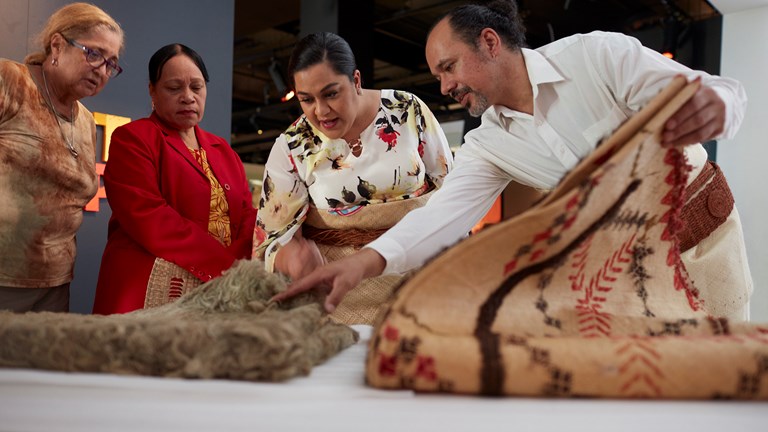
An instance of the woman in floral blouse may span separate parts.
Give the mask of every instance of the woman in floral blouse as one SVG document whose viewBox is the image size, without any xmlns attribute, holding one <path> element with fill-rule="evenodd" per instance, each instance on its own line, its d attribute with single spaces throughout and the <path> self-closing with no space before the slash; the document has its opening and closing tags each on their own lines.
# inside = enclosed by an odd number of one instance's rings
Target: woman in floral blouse
<svg viewBox="0 0 768 432">
<path fill-rule="evenodd" d="M 266 164 L 262 191 L 254 237 L 254 257 L 263 259 L 268 269 L 297 279 L 327 261 L 333 261 L 360 248 L 398 221 L 408 210 L 422 206 L 433 189 L 439 187 L 452 165 L 452 156 L 442 129 L 428 107 L 414 95 L 403 91 L 363 89 L 352 51 L 345 40 L 333 33 L 315 33 L 307 36 L 298 43 L 289 62 L 289 74 L 304 113 L 276 140 Z M 356 295 L 348 295 L 331 316 L 339 321 L 351 324 L 372 323 L 378 310 L 386 303 L 399 277 L 386 276 L 369 280 L 356 289 Z"/>
</svg>

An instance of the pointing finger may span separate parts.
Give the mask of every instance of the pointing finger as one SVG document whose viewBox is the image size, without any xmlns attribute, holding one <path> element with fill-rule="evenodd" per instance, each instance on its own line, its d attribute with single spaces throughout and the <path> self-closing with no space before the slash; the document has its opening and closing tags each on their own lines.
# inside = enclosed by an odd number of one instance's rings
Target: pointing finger
<svg viewBox="0 0 768 432">
<path fill-rule="evenodd" d="M 270 300 L 270 302 L 281 301 L 290 298 L 319 286 L 322 281 L 322 274 L 321 276 L 317 270 L 308 275 L 291 283 L 286 290 L 275 295 Z"/>
</svg>

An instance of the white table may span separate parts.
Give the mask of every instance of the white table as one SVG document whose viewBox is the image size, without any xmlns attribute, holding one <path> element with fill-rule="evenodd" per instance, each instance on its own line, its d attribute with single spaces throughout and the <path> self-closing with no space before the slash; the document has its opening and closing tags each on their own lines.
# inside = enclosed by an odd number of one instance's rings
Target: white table
<svg viewBox="0 0 768 432">
<path fill-rule="evenodd" d="M 366 387 L 363 382 L 366 345 L 370 327 L 356 327 L 361 333 L 361 341 L 312 371 L 310 376 L 275 384 L 214 380 L 190 380 L 81 373 L 63 373 L 0 368 L 0 431 L 305 431 L 485 431 L 609 431 L 613 432 L 706 431 L 729 432 L 768 431 L 768 402 L 591 400 L 508 398 L 496 399 L 447 395 L 425 395 L 404 391 L 384 391 Z"/>
</svg>

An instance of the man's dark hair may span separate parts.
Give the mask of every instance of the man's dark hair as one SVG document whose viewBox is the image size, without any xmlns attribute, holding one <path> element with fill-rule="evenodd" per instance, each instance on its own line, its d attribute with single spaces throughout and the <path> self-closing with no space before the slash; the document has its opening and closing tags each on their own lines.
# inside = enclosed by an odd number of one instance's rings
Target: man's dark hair
<svg viewBox="0 0 768 432">
<path fill-rule="evenodd" d="M 491 28 L 499 35 L 505 45 L 513 51 L 526 46 L 525 39 L 525 28 L 518 14 L 518 8 L 515 0 L 495 0 L 484 5 L 476 4 L 464 5 L 453 9 L 442 17 L 447 18 L 451 27 L 461 40 L 471 46 L 478 46 L 480 33 L 485 28 Z"/>
</svg>

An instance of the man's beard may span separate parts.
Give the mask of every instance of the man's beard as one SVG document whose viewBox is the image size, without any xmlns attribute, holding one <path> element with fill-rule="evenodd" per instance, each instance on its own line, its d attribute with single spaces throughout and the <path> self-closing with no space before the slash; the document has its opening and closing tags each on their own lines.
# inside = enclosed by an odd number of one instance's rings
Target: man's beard
<svg viewBox="0 0 768 432">
<path fill-rule="evenodd" d="M 483 95 L 467 87 L 462 88 L 451 92 L 451 97 L 458 101 L 466 95 L 470 93 L 474 95 L 474 102 L 469 102 L 467 108 L 470 115 L 474 117 L 479 117 L 488 109 L 489 105 L 488 99 Z"/>
<path fill-rule="evenodd" d="M 474 117 L 480 117 L 488 109 L 489 105 L 488 99 L 483 95 L 479 93 L 473 92 L 474 96 L 475 103 L 470 105 L 468 109 L 469 114 Z"/>
</svg>

